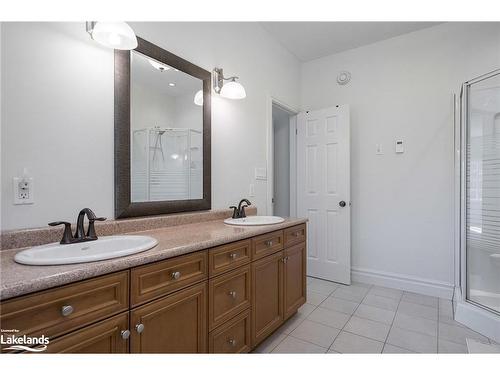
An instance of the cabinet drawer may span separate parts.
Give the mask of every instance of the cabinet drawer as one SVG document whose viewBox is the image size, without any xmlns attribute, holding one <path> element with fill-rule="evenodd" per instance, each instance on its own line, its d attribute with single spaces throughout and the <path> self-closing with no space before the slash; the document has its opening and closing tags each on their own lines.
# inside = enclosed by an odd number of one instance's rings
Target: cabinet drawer
<svg viewBox="0 0 500 375">
<path fill-rule="evenodd" d="M 301 224 L 293 227 L 288 228 L 284 230 L 284 246 L 286 247 L 303 242 L 306 240 L 306 226 L 305 224 Z"/>
<path fill-rule="evenodd" d="M 250 264 L 241 268 L 210 280 L 209 283 L 209 329 L 211 330 L 246 309 L 250 307 L 251 296 L 250 287 L 251 289 L 250 268 Z"/>
<path fill-rule="evenodd" d="M 18 329 L 20 336 L 24 334 L 34 336 L 43 334 L 50 337 L 55 337 L 128 309 L 129 302 L 128 295 L 128 271 L 124 271 L 87 280 L 26 296 L 16 298 L 2 303 L 1 307 L 0 322 L 3 329 Z"/>
<path fill-rule="evenodd" d="M 252 239 L 252 259 L 254 260 L 259 259 L 266 256 L 274 253 L 283 249 L 283 231 L 277 231 L 258 236 Z"/>
<path fill-rule="evenodd" d="M 128 331 L 128 324 L 129 316 L 127 312 L 94 324 L 71 333 L 52 341 L 48 344 L 46 353 L 76 353 L 80 354 L 89 353 L 97 353 L 101 354 L 116 353 L 129 353 L 129 342 L 128 337 L 122 336 L 122 332 Z"/>
<path fill-rule="evenodd" d="M 251 258 L 251 240 L 244 240 L 217 247 L 209 250 L 209 273 L 210 277 L 215 276 L 234 269 L 250 262 Z"/>
<path fill-rule="evenodd" d="M 245 311 L 214 330 L 209 334 L 209 353 L 248 353 L 251 348 L 251 340 L 250 331 L 251 325 L 250 314 L 250 310 Z"/>
<path fill-rule="evenodd" d="M 162 296 L 208 278 L 208 273 L 207 250 L 198 252 L 169 259 L 152 264 L 133 268 L 131 272 L 131 302 L 133 306 L 149 301 L 157 297 Z"/>
</svg>

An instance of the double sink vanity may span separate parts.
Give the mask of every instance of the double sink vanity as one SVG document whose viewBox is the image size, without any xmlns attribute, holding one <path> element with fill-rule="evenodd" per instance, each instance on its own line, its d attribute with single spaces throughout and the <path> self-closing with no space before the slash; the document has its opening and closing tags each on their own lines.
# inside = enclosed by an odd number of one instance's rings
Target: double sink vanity
<svg viewBox="0 0 500 375">
<path fill-rule="evenodd" d="M 17 330 L 16 335 L 39 336 L 44 335 L 51 340 L 44 352 L 57 353 L 238 353 L 249 352 L 284 323 L 306 300 L 306 220 L 286 219 L 277 224 L 253 226 L 229 226 L 219 219 L 158 228 L 133 234 L 153 238 L 158 244 L 153 248 L 134 255 L 87 263 L 45 266 L 29 266 L 16 263 L 13 258 L 20 252 L 16 249 L 2 250 L 2 271 L 0 324 L 3 330 Z M 251 222 L 257 217 L 249 216 Z"/>
<path fill-rule="evenodd" d="M 212 211 L 211 154 L 211 96 L 227 81 L 221 68 L 214 69 L 220 79 L 212 81 L 212 73 L 140 37 L 135 50 L 114 50 L 114 176 L 107 176 L 114 181 L 114 221 L 105 221 L 86 208 L 78 215 L 76 233 L 68 221 L 55 221 L 48 224 L 59 228 L 21 229 L 2 234 L 0 302 L 0 322 L 3 336 L 36 338 L 49 337 L 49 343 L 38 347 L 2 344 L 2 353 L 31 350 L 54 353 L 239 353 L 250 351 L 283 324 L 306 300 L 306 220 L 258 216 L 248 199 L 243 199 L 230 210 Z M 241 185 L 225 184 L 225 190 L 215 194 L 233 194 L 243 189 Z M 55 220 L 46 211 L 37 213 L 41 220 Z M 66 215 L 65 202 L 55 202 Z M 85 214 L 90 224 L 84 232 Z M 34 206 L 26 212 L 34 214 L 38 207 Z M 92 190 L 89 195 L 103 193 Z M 12 228 L 22 228 L 22 222 Z"/>
</svg>

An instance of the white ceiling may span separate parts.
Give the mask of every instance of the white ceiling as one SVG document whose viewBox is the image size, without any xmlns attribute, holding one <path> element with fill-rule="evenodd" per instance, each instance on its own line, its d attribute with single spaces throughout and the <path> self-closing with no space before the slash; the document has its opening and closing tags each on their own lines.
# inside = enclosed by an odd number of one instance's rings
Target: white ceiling
<svg viewBox="0 0 500 375">
<path fill-rule="evenodd" d="M 304 62 L 365 45 L 439 24 L 435 22 L 261 22 L 262 26 L 279 42 L 300 60 Z"/>
</svg>

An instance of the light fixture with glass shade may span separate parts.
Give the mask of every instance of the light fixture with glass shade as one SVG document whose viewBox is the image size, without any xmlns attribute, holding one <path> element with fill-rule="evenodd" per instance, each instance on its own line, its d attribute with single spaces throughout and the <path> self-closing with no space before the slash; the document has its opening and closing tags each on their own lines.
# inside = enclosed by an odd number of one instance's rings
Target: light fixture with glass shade
<svg viewBox="0 0 500 375">
<path fill-rule="evenodd" d="M 170 67 L 157 61 L 152 59 L 148 59 L 150 64 L 156 69 L 160 71 L 161 72 L 163 72 L 170 69 Z"/>
<path fill-rule="evenodd" d="M 227 78 L 224 77 L 222 68 L 214 68 L 213 73 L 213 88 L 215 92 L 219 94 L 223 97 L 230 99 L 242 99 L 246 97 L 246 92 L 244 87 L 240 83 L 236 81 L 238 77 L 234 76 Z M 226 83 L 223 81 L 230 81 Z"/>
<path fill-rule="evenodd" d="M 136 48 L 138 44 L 136 35 L 130 26 L 124 22 L 112 22 L 88 21 L 86 24 L 86 31 L 90 34 L 91 38 L 100 44 L 109 48 L 124 50 L 131 50 Z"/>
<path fill-rule="evenodd" d="M 203 92 L 204 91 L 200 90 L 198 91 L 197 91 L 194 97 L 194 104 L 198 105 L 199 106 L 203 106 Z"/>
</svg>

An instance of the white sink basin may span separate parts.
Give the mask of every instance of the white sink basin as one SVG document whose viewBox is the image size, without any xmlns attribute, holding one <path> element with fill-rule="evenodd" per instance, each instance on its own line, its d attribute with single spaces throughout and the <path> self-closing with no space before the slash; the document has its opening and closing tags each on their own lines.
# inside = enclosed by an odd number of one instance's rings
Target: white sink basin
<svg viewBox="0 0 500 375">
<path fill-rule="evenodd" d="M 224 220 L 224 223 L 231 225 L 242 226 L 250 226 L 267 225 L 276 224 L 284 222 L 284 218 L 276 216 L 248 216 L 248 217 L 236 219 L 230 218 Z"/>
<path fill-rule="evenodd" d="M 34 247 L 20 252 L 15 255 L 15 262 L 28 265 L 55 265 L 81 263 L 90 262 L 120 257 L 135 254 L 152 248 L 157 245 L 158 241 L 150 236 L 126 235 L 122 236 L 108 236 L 99 238 L 98 240 L 64 245 L 55 243 Z"/>
</svg>

